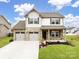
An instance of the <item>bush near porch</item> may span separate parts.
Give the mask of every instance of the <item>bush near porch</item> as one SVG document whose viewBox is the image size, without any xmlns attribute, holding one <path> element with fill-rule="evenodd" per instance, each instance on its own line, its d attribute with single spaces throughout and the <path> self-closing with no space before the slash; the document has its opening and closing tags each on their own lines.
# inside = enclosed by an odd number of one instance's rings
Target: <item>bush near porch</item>
<svg viewBox="0 0 79 59">
<path fill-rule="evenodd" d="M 44 48 L 40 48 L 39 53 L 39 59 L 79 59 L 79 36 L 75 36 L 69 35 L 71 36 L 65 36 L 65 38 L 71 42 L 71 43 L 75 45 L 76 46 L 65 45 L 61 44 L 55 45 L 51 45 Z"/>
</svg>

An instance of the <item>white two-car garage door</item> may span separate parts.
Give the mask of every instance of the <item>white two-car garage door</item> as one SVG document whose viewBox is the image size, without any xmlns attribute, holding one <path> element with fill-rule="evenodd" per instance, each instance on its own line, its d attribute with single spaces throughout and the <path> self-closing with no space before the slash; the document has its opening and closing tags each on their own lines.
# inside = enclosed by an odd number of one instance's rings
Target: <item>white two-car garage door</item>
<svg viewBox="0 0 79 59">
<path fill-rule="evenodd" d="M 39 38 L 39 33 L 37 32 L 29 32 L 29 36 L 31 41 L 37 41 Z"/>
<path fill-rule="evenodd" d="M 25 40 L 25 32 L 16 32 L 16 40 L 21 41 Z"/>
</svg>

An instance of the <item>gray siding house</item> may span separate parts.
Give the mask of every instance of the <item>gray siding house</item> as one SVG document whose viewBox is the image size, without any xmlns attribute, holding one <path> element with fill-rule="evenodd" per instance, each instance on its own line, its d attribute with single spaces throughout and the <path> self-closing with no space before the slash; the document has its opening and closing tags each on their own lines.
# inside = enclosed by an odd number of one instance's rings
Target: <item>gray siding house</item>
<svg viewBox="0 0 79 59">
<path fill-rule="evenodd" d="M 4 16 L 0 16 L 0 38 L 5 37 L 9 32 L 11 25 L 5 18 Z"/>
</svg>

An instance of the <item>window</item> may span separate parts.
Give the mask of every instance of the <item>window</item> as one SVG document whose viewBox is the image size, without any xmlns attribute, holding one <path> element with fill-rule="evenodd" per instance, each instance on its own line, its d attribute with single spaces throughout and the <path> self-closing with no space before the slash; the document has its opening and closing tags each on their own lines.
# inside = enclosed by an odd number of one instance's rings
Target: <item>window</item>
<svg viewBox="0 0 79 59">
<path fill-rule="evenodd" d="M 52 37 L 56 36 L 54 34 L 56 33 L 52 32 L 51 35 Z"/>
<path fill-rule="evenodd" d="M 31 34 L 38 34 L 38 32 L 28 32 Z"/>
<path fill-rule="evenodd" d="M 51 34 L 52 37 L 59 37 L 59 31 L 52 31 Z"/>
<path fill-rule="evenodd" d="M 21 34 L 25 34 L 25 32 L 21 32 Z"/>
<path fill-rule="evenodd" d="M 28 18 L 28 24 L 33 24 L 33 19 L 32 18 Z"/>
<path fill-rule="evenodd" d="M 56 18 L 51 18 L 51 22 L 49 23 L 54 24 L 60 24 L 60 19 Z"/>
<path fill-rule="evenodd" d="M 31 34 L 33 34 L 33 32 L 28 32 Z"/>
<path fill-rule="evenodd" d="M 16 34 L 19 34 L 21 32 L 16 32 Z"/>
<path fill-rule="evenodd" d="M 56 24 L 60 24 L 60 20 L 56 20 Z"/>
<path fill-rule="evenodd" d="M 28 18 L 28 24 L 39 24 L 39 18 Z"/>
<path fill-rule="evenodd" d="M 56 37 L 59 37 L 59 32 L 56 32 Z"/>
<path fill-rule="evenodd" d="M 36 17 L 34 20 L 34 24 L 39 24 L 39 18 L 37 19 Z"/>
<path fill-rule="evenodd" d="M 55 21 L 53 20 L 52 19 L 51 24 L 55 24 Z"/>
<path fill-rule="evenodd" d="M 38 32 L 33 32 L 36 34 L 38 34 Z"/>
</svg>

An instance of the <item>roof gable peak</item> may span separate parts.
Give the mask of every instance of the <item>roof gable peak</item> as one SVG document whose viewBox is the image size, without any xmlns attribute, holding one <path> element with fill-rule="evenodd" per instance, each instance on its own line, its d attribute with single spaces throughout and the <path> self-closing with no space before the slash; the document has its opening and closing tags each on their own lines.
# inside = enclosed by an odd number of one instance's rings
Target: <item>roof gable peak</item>
<svg viewBox="0 0 79 59">
<path fill-rule="evenodd" d="M 30 12 L 34 11 L 38 13 L 39 13 L 36 8 L 32 8 L 29 12 L 28 11 L 26 15 L 25 13 L 25 18 Z"/>
</svg>

